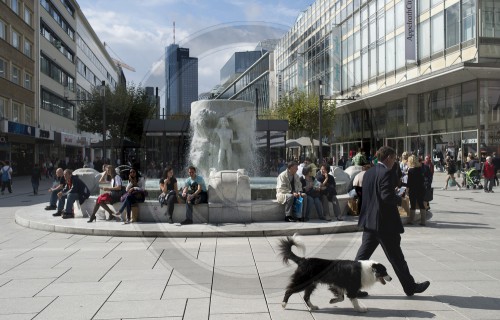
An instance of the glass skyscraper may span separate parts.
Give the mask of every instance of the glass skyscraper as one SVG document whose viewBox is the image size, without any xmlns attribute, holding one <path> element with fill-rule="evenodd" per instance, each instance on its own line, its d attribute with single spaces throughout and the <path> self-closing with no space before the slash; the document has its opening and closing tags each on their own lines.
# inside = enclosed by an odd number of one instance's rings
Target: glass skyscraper
<svg viewBox="0 0 500 320">
<path fill-rule="evenodd" d="M 189 57 L 189 49 L 180 47 L 176 44 L 171 44 L 166 49 L 165 73 L 166 77 L 166 94 L 165 103 L 167 112 L 167 116 L 177 114 L 189 114 L 191 109 L 191 102 L 198 100 L 198 58 Z"/>
</svg>

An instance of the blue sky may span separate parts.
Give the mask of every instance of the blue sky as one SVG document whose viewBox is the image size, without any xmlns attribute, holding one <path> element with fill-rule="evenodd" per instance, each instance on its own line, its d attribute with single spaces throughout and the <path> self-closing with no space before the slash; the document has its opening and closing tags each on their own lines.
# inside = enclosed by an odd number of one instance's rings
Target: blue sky
<svg viewBox="0 0 500 320">
<path fill-rule="evenodd" d="M 257 33 L 262 33 L 263 40 L 289 29 L 294 23 L 299 13 L 311 4 L 314 0 L 270 0 L 266 1 L 216 0 L 78 0 L 80 7 L 101 40 L 107 43 L 111 56 L 120 60 L 136 69 L 136 73 L 125 70 L 127 80 L 135 83 L 163 88 L 164 84 L 161 80 L 163 72 L 163 59 L 165 47 L 173 42 L 173 21 L 176 25 L 176 43 L 189 48 L 191 52 L 195 51 L 199 61 L 199 93 L 207 91 L 219 82 L 219 70 L 234 51 L 253 50 L 256 44 Z M 225 38 L 226 42 L 211 45 L 210 35 Z M 199 39 L 207 39 L 202 47 L 199 43 Z M 238 36 L 234 37 L 235 31 Z"/>
</svg>

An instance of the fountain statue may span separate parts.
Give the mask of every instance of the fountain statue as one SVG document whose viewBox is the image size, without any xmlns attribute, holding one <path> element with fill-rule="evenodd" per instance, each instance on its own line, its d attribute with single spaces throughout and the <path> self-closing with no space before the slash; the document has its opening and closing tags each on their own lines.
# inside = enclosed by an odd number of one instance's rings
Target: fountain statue
<svg viewBox="0 0 500 320">
<path fill-rule="evenodd" d="M 235 170 L 243 168 L 247 170 L 254 168 L 255 140 L 255 129 L 256 121 L 254 104 L 246 101 L 228 100 L 202 100 L 193 102 L 191 106 L 191 141 L 188 161 L 195 166 L 201 175 L 207 177 L 211 168 L 218 170 Z"/>
<path fill-rule="evenodd" d="M 250 180 L 247 174 L 247 170 L 253 170 L 255 161 L 256 139 L 255 129 L 256 121 L 254 104 L 246 101 L 226 100 L 202 100 L 191 103 L 191 141 L 188 161 L 196 167 L 198 172 L 208 180 L 209 206 L 219 210 L 212 210 L 219 218 L 212 216 L 211 220 L 215 222 L 231 220 L 235 222 L 251 220 L 251 197 Z"/>
</svg>

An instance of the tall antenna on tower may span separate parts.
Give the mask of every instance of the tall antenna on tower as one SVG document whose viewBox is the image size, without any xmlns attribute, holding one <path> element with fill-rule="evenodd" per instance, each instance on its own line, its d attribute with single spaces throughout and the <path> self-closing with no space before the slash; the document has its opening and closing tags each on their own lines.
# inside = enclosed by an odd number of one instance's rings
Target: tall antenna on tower
<svg viewBox="0 0 500 320">
<path fill-rule="evenodd" d="M 173 44 L 175 44 L 175 20 L 173 23 Z"/>
</svg>

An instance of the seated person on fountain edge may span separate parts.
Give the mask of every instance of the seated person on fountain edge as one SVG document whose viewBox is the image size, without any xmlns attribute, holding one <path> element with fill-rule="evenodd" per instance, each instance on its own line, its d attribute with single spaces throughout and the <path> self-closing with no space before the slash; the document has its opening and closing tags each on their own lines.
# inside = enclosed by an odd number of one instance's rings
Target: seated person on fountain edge
<svg viewBox="0 0 500 320">
<path fill-rule="evenodd" d="M 62 168 L 57 168 L 54 183 L 52 187 L 48 190 L 51 194 L 49 204 L 44 210 L 53 210 L 57 209 L 57 212 L 52 215 L 54 216 L 62 216 L 64 208 L 65 202 L 65 198 L 58 199 L 57 194 L 63 189 L 66 183 L 64 177 Z"/>
<path fill-rule="evenodd" d="M 62 216 L 63 219 L 74 218 L 73 205 L 75 201 L 79 201 L 80 206 L 90 195 L 90 191 L 86 185 L 77 175 L 72 175 L 73 171 L 70 169 L 66 169 L 63 173 L 66 183 L 65 187 L 56 195 L 60 198 L 66 198 L 66 203 L 65 210 Z"/>
<path fill-rule="evenodd" d="M 298 175 L 297 176 L 298 164 L 294 161 L 290 161 L 287 166 L 287 170 L 278 175 L 277 182 L 276 195 L 278 203 L 285 205 L 285 221 L 290 222 L 295 222 L 297 219 L 302 220 L 304 210 L 307 206 L 307 197 L 305 193 L 301 193 L 302 189 L 302 184 Z M 295 199 L 300 197 L 303 197 L 302 212 L 296 212 L 294 217 L 294 207 Z"/>
<path fill-rule="evenodd" d="M 204 179 L 200 176 L 196 174 L 196 168 L 193 166 L 188 166 L 188 172 L 189 178 L 186 179 L 184 188 L 183 189 L 181 197 L 186 201 L 186 219 L 180 223 L 182 225 L 193 224 L 193 205 L 201 203 L 207 203 L 208 199 L 207 188 Z"/>
</svg>

